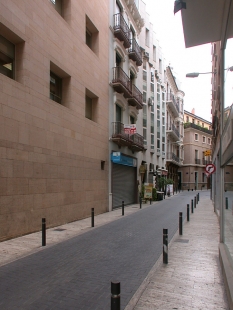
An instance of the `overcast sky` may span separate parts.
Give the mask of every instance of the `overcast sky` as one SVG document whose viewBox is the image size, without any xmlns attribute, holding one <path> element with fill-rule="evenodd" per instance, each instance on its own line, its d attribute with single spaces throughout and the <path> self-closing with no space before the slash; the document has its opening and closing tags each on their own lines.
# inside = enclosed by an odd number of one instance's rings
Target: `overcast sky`
<svg viewBox="0 0 233 310">
<path fill-rule="evenodd" d="M 201 75 L 197 78 L 186 78 L 186 73 L 195 72 L 212 72 L 211 61 L 211 45 L 207 44 L 191 48 L 186 49 L 184 43 L 183 30 L 180 11 L 174 15 L 174 0 L 144 0 L 146 3 L 147 12 L 150 12 L 150 20 L 154 26 L 154 30 L 158 38 L 167 62 L 173 69 L 174 75 L 181 81 L 181 90 L 185 92 L 184 103 L 184 109 L 191 112 L 192 108 L 195 108 L 195 114 L 209 121 L 212 121 L 211 110 L 211 74 L 207 74 Z M 228 72 L 227 77 L 227 87 L 228 91 L 226 96 L 227 106 L 232 103 L 232 97 L 233 93 L 232 89 L 233 83 L 233 73 Z M 230 47 L 228 43 L 227 58 L 231 54 L 229 50 L 233 51 L 233 42 Z M 225 67 L 233 65 L 228 58 Z"/>
</svg>

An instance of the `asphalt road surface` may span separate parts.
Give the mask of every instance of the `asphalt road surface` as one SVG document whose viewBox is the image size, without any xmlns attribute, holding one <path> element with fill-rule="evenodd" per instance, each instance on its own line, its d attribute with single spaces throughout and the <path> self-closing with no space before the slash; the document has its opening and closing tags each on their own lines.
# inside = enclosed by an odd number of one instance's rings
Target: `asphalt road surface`
<svg viewBox="0 0 233 310">
<path fill-rule="evenodd" d="M 110 309 L 110 287 L 111 281 L 121 281 L 121 309 L 125 308 L 129 301 L 158 259 L 162 252 L 162 238 L 163 228 L 168 228 L 169 242 L 178 229 L 179 212 L 183 211 L 183 218 L 186 218 L 186 207 L 198 192 L 186 191 L 164 200 L 132 214 L 97 228 L 78 236 L 55 245 L 36 253 L 0 267 L 0 309 L 9 310 L 30 309 L 53 309 L 104 310 Z"/>
</svg>

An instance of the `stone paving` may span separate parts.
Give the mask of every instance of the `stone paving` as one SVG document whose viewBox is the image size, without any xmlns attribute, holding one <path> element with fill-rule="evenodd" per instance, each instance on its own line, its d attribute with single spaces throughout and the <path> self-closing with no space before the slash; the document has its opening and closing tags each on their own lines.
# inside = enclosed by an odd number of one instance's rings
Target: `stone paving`
<svg viewBox="0 0 233 310">
<path fill-rule="evenodd" d="M 60 226 L 62 230 L 58 231 L 54 228 L 47 230 L 47 247 L 41 247 L 41 232 L 7 241 L 1 243 L 0 260 L 0 289 L 1 293 L 0 304 L 0 309 L 8 310 L 21 309 L 81 309 L 85 310 L 102 309 L 110 309 L 110 280 L 120 280 L 122 289 L 121 300 L 122 308 L 140 310 L 158 309 L 162 310 L 175 309 L 228 309 L 218 257 L 219 225 L 207 191 L 200 194 L 201 199 L 193 215 L 190 212 L 190 222 L 184 224 L 183 236 L 179 236 L 176 232 L 178 228 L 178 212 L 182 210 L 185 215 L 186 205 L 194 196 L 195 192 L 180 193 L 165 200 L 151 205 L 143 205 L 141 211 L 138 204 L 125 208 L 125 217 L 121 216 L 121 209 L 100 215 L 95 217 L 95 228 L 91 228 L 91 218 Z M 173 237 L 169 250 L 169 264 L 164 266 L 161 262 L 162 238 L 162 228 L 169 228 L 169 241 Z"/>
<path fill-rule="evenodd" d="M 169 261 L 167 265 L 160 261 L 160 265 L 153 268 L 128 305 L 125 309 L 146 310 L 168 310 L 172 309 L 187 310 L 196 310 L 213 309 L 211 310 L 229 309 L 220 266 L 218 253 L 219 235 L 219 227 L 218 220 L 213 211 L 213 207 L 208 195 L 201 194 L 201 198 L 199 203 L 193 214 L 190 215 L 190 221 L 185 223 L 182 236 L 176 235 L 169 249 Z"/>
</svg>

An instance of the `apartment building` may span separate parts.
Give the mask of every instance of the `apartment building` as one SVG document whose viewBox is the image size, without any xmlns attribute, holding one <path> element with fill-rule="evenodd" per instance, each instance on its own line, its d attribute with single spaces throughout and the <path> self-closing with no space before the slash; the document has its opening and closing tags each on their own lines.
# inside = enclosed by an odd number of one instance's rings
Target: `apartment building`
<svg viewBox="0 0 233 310">
<path fill-rule="evenodd" d="M 109 112 L 108 73 L 109 1 L 99 0 L 91 3 L 67 0 L 43 0 L 39 1 L 11 0 L 6 1 L 0 0 L 0 138 L 0 240 L 6 239 L 39 230 L 41 229 L 41 219 L 46 218 L 47 228 L 90 216 L 92 206 L 96 214 L 108 211 L 108 171 L 109 161 L 108 152 L 109 128 L 108 124 Z"/>
<path fill-rule="evenodd" d="M 169 65 L 166 70 L 167 83 L 166 84 L 166 122 L 167 120 L 166 127 L 167 149 L 166 160 L 166 166 L 167 174 L 168 178 L 173 180 L 174 184 L 174 189 L 181 189 L 181 176 L 178 170 L 183 166 L 184 156 L 183 140 L 184 134 L 183 118 L 184 108 L 184 98 L 185 94 L 180 88 L 179 82 L 176 78 L 171 67 Z"/>
<path fill-rule="evenodd" d="M 138 156 L 141 171 L 144 172 L 141 176 L 140 182 L 145 183 L 153 183 L 153 177 L 157 170 L 161 175 L 166 173 L 166 92 L 166 71 L 166 61 L 162 49 L 156 36 L 155 30 L 152 22 L 151 22 L 149 13 L 147 12 L 145 3 L 141 0 L 140 5 L 140 11 L 145 22 L 144 28 L 140 34 L 140 43 L 143 55 L 143 63 L 139 70 L 139 73 L 142 87 L 143 97 L 143 108 L 140 115 L 140 124 L 143 136 L 144 144 L 144 148 L 143 152 L 139 153 Z"/>
<path fill-rule="evenodd" d="M 194 108 L 191 113 L 185 110 L 184 113 L 184 138 L 183 142 L 184 152 L 184 158 L 183 167 L 180 168 L 179 171 L 181 179 L 181 190 L 195 190 L 210 189 L 210 178 L 206 176 L 205 169 L 206 165 L 212 163 L 211 155 L 205 156 L 205 152 L 209 150 L 211 154 L 212 146 L 212 123 L 196 115 Z"/>
</svg>

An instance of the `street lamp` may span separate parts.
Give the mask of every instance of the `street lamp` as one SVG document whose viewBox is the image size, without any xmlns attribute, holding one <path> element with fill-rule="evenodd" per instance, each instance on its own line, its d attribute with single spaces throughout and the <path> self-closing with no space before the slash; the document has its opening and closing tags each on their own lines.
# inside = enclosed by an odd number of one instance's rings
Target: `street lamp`
<svg viewBox="0 0 233 310">
<path fill-rule="evenodd" d="M 186 77 L 193 78 L 198 77 L 200 73 L 201 74 L 216 74 L 215 70 L 214 72 L 207 72 L 201 73 L 197 72 L 189 73 L 186 74 Z M 231 71 L 232 73 L 233 69 L 233 66 L 229 67 L 223 70 Z"/>
</svg>

